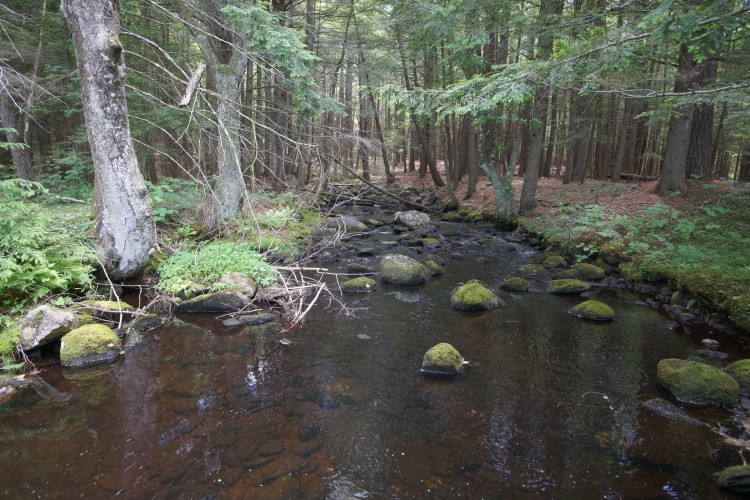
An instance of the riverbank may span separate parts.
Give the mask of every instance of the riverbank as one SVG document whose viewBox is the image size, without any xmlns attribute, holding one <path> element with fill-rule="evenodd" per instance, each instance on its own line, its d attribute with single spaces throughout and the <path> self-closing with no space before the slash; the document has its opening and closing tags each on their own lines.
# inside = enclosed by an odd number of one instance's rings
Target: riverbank
<svg viewBox="0 0 750 500">
<path fill-rule="evenodd" d="M 582 184 L 564 185 L 560 179 L 540 179 L 537 195 L 538 203 L 535 209 L 519 217 L 519 225 L 529 238 L 563 253 L 575 262 L 592 261 L 632 283 L 647 283 L 670 296 L 664 307 L 673 307 L 677 312 L 694 315 L 696 320 L 716 323 L 726 316 L 741 332 L 750 333 L 750 266 L 746 260 L 750 243 L 750 186 L 722 181 L 690 180 L 685 195 L 665 197 L 656 195 L 656 182 L 628 183 L 615 184 L 589 180 Z M 494 212 L 494 192 L 488 180 L 481 176 L 474 194 L 466 200 L 466 182 L 459 184 L 456 194 L 465 210 L 488 216 Z M 404 188 L 434 189 L 428 176 L 420 178 L 416 172 L 397 172 L 395 185 Z M 444 188 L 435 192 L 441 199 L 448 200 L 448 191 Z M 518 197 L 523 179 L 517 178 L 513 184 Z"/>
</svg>

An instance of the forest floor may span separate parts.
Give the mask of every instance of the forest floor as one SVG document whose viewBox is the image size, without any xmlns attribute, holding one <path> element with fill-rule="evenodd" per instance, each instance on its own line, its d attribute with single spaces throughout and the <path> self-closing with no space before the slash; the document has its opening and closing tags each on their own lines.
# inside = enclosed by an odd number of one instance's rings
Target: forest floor
<svg viewBox="0 0 750 500">
<path fill-rule="evenodd" d="M 684 303 L 701 317 L 716 311 L 727 316 L 741 329 L 750 332 L 750 191 L 749 185 L 719 180 L 689 180 L 686 192 L 678 196 L 661 196 L 656 193 L 658 181 L 613 183 L 592 180 L 564 185 L 561 178 L 539 178 L 537 192 L 537 207 L 519 217 L 519 225 L 543 242 L 577 262 L 585 260 L 608 266 L 627 280 L 634 282 L 668 283 L 690 299 Z M 456 188 L 456 195 L 462 206 L 478 213 L 494 212 L 494 191 L 487 177 L 480 176 L 474 194 L 466 200 L 467 183 L 465 178 Z M 396 171 L 395 182 L 396 187 L 434 190 L 441 199 L 449 201 L 446 187 L 436 190 L 429 175 L 420 177 L 417 171 L 410 172 Z M 517 201 L 524 181 L 518 176 L 513 182 Z M 385 183 L 384 177 L 375 182 Z"/>
</svg>

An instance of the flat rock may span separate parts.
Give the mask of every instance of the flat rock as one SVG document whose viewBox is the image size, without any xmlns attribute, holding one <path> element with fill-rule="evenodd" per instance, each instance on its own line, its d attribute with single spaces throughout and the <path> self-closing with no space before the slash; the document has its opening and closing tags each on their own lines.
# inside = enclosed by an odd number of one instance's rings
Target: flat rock
<svg viewBox="0 0 750 500">
<path fill-rule="evenodd" d="M 270 313 L 260 313 L 256 314 L 246 315 L 239 316 L 236 318 L 244 324 L 251 326 L 264 324 L 269 323 L 276 320 L 277 318 L 274 314 Z"/>
<path fill-rule="evenodd" d="M 176 311 L 183 313 L 221 313 L 234 312 L 244 309 L 249 303 L 249 299 L 242 293 L 232 290 L 226 290 L 198 296 L 180 303 L 176 307 Z"/>
<path fill-rule="evenodd" d="M 670 402 L 660 398 L 656 398 L 643 403 L 643 407 L 655 414 L 665 418 L 669 420 L 682 422 L 696 427 L 709 428 L 709 425 L 688 415 L 686 412 Z"/>
</svg>

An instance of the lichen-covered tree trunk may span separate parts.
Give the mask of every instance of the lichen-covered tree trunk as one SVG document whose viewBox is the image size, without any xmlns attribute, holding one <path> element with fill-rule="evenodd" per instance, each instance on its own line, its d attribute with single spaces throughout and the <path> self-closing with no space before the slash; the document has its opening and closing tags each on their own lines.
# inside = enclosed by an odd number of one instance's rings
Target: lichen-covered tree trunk
<svg viewBox="0 0 750 500">
<path fill-rule="evenodd" d="M 242 201 L 245 195 L 245 187 L 241 165 L 240 134 L 240 80 L 245 69 L 245 57 L 238 56 L 232 59 L 241 59 L 226 65 L 221 65 L 217 68 L 212 68 L 215 73 L 217 93 L 219 96 L 216 112 L 218 140 L 217 177 L 214 195 L 216 203 L 222 219 L 236 216 L 240 210 Z"/>
<path fill-rule="evenodd" d="M 95 174 L 96 222 L 95 231 L 100 243 L 102 262 L 110 278 L 119 280 L 135 276 L 144 268 L 153 252 L 155 227 L 144 181 L 139 169 L 130 134 L 124 80 L 125 73 L 124 52 L 119 39 L 120 29 L 119 2 L 115 0 L 64 0 L 61 7 L 73 37 L 80 80 L 81 94 Z"/>
</svg>

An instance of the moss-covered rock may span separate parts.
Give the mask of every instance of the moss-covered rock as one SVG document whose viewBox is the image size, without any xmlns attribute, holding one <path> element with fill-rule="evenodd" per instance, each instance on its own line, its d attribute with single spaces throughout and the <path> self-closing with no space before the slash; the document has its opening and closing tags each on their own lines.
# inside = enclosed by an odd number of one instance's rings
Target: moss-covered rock
<svg viewBox="0 0 750 500">
<path fill-rule="evenodd" d="M 537 264 L 527 264 L 520 266 L 516 272 L 521 276 L 528 279 L 535 279 L 543 275 L 545 270 L 541 265 Z"/>
<path fill-rule="evenodd" d="M 355 262 L 348 263 L 346 268 L 348 273 L 374 273 L 375 271 L 371 266 L 365 263 Z"/>
<path fill-rule="evenodd" d="M 13 358 L 20 338 L 20 333 L 16 327 L 12 327 L 4 330 L 0 330 L 0 358 Z"/>
<path fill-rule="evenodd" d="M 450 376 L 454 376 L 461 370 L 464 360 L 460 353 L 451 345 L 447 343 L 439 343 L 428 350 L 424 356 L 421 369 L 422 373 L 427 375 Z"/>
<path fill-rule="evenodd" d="M 486 310 L 497 308 L 505 305 L 497 296 L 479 281 L 475 280 L 470 280 L 469 282 L 454 289 L 451 298 L 451 306 L 455 309 L 467 311 Z"/>
<path fill-rule="evenodd" d="M 91 300 L 84 300 L 73 305 L 73 307 L 83 309 L 97 319 L 104 321 L 119 321 L 121 315 L 127 320 L 131 318 L 134 314 L 134 309 L 131 305 L 121 301 Z"/>
<path fill-rule="evenodd" d="M 567 267 L 567 261 L 561 256 L 557 255 L 553 255 L 548 257 L 542 262 L 542 266 L 546 269 L 550 269 L 563 268 Z"/>
<path fill-rule="evenodd" d="M 570 279 L 574 279 L 581 280 L 582 278 L 578 271 L 574 269 L 562 269 L 555 272 L 551 275 L 551 280 Z"/>
<path fill-rule="evenodd" d="M 744 493 L 750 492 L 750 465 L 739 465 L 730 467 L 713 474 L 714 481 L 719 488 L 730 490 L 735 492 Z"/>
<path fill-rule="evenodd" d="M 507 279 L 502 283 L 501 288 L 507 291 L 527 291 L 529 287 L 529 283 L 526 279 L 519 277 L 512 277 Z"/>
<path fill-rule="evenodd" d="M 580 263 L 574 267 L 574 270 L 580 275 L 582 279 L 589 280 L 598 280 L 602 279 L 605 275 L 605 271 L 601 268 L 595 265 L 587 263 Z"/>
<path fill-rule="evenodd" d="M 440 245 L 440 240 L 433 238 L 428 237 L 426 238 L 421 239 L 421 245 L 424 247 L 435 247 Z"/>
<path fill-rule="evenodd" d="M 442 221 L 449 222 L 460 222 L 464 219 L 463 218 L 459 213 L 455 212 L 450 212 L 442 214 L 441 219 Z"/>
<path fill-rule="evenodd" d="M 427 282 L 431 275 L 429 269 L 419 262 L 408 256 L 397 254 L 388 254 L 380 261 L 380 280 L 384 282 L 399 285 L 412 285 L 423 284 Z"/>
<path fill-rule="evenodd" d="M 255 296 L 258 287 L 255 281 L 250 277 L 244 274 L 237 272 L 228 272 L 221 276 L 219 280 L 215 285 L 215 289 L 220 290 L 233 290 L 240 293 L 249 299 L 251 299 Z"/>
<path fill-rule="evenodd" d="M 660 360 L 657 366 L 657 377 L 660 384 L 672 393 L 675 398 L 682 402 L 699 405 L 730 405 L 735 404 L 738 398 L 739 388 L 738 384 L 732 377 L 718 369 L 706 364 L 674 358 Z"/>
<path fill-rule="evenodd" d="M 445 272 L 442 266 L 438 263 L 431 259 L 429 259 L 424 262 L 424 264 L 430 272 L 432 276 L 436 276 L 443 275 Z"/>
<path fill-rule="evenodd" d="M 723 370 L 732 377 L 738 384 L 742 393 L 750 393 L 750 359 L 743 359 L 730 364 Z"/>
<path fill-rule="evenodd" d="M 576 317 L 596 321 L 612 321 L 614 317 L 614 312 L 609 305 L 593 300 L 589 300 L 577 305 L 567 311 L 570 314 Z"/>
<path fill-rule="evenodd" d="M 576 294 L 581 293 L 590 289 L 590 285 L 587 283 L 579 280 L 571 279 L 562 279 L 558 280 L 552 280 L 547 283 L 547 292 L 554 294 Z"/>
<path fill-rule="evenodd" d="M 141 343 L 144 339 L 143 334 L 148 331 L 156 328 L 163 323 L 163 318 L 153 314 L 147 314 L 138 317 L 129 323 L 125 329 L 126 335 L 126 342 L 129 347 L 132 347 Z"/>
<path fill-rule="evenodd" d="M 60 351 L 60 359 L 63 366 L 67 368 L 82 368 L 115 361 L 121 350 L 121 342 L 115 333 L 107 326 L 100 324 L 93 324 L 80 327 L 71 331 L 62 337 Z"/>
<path fill-rule="evenodd" d="M 372 279 L 365 277 L 357 277 L 346 281 L 341 284 L 341 287 L 344 292 L 370 292 L 376 290 L 376 281 Z"/>
</svg>

